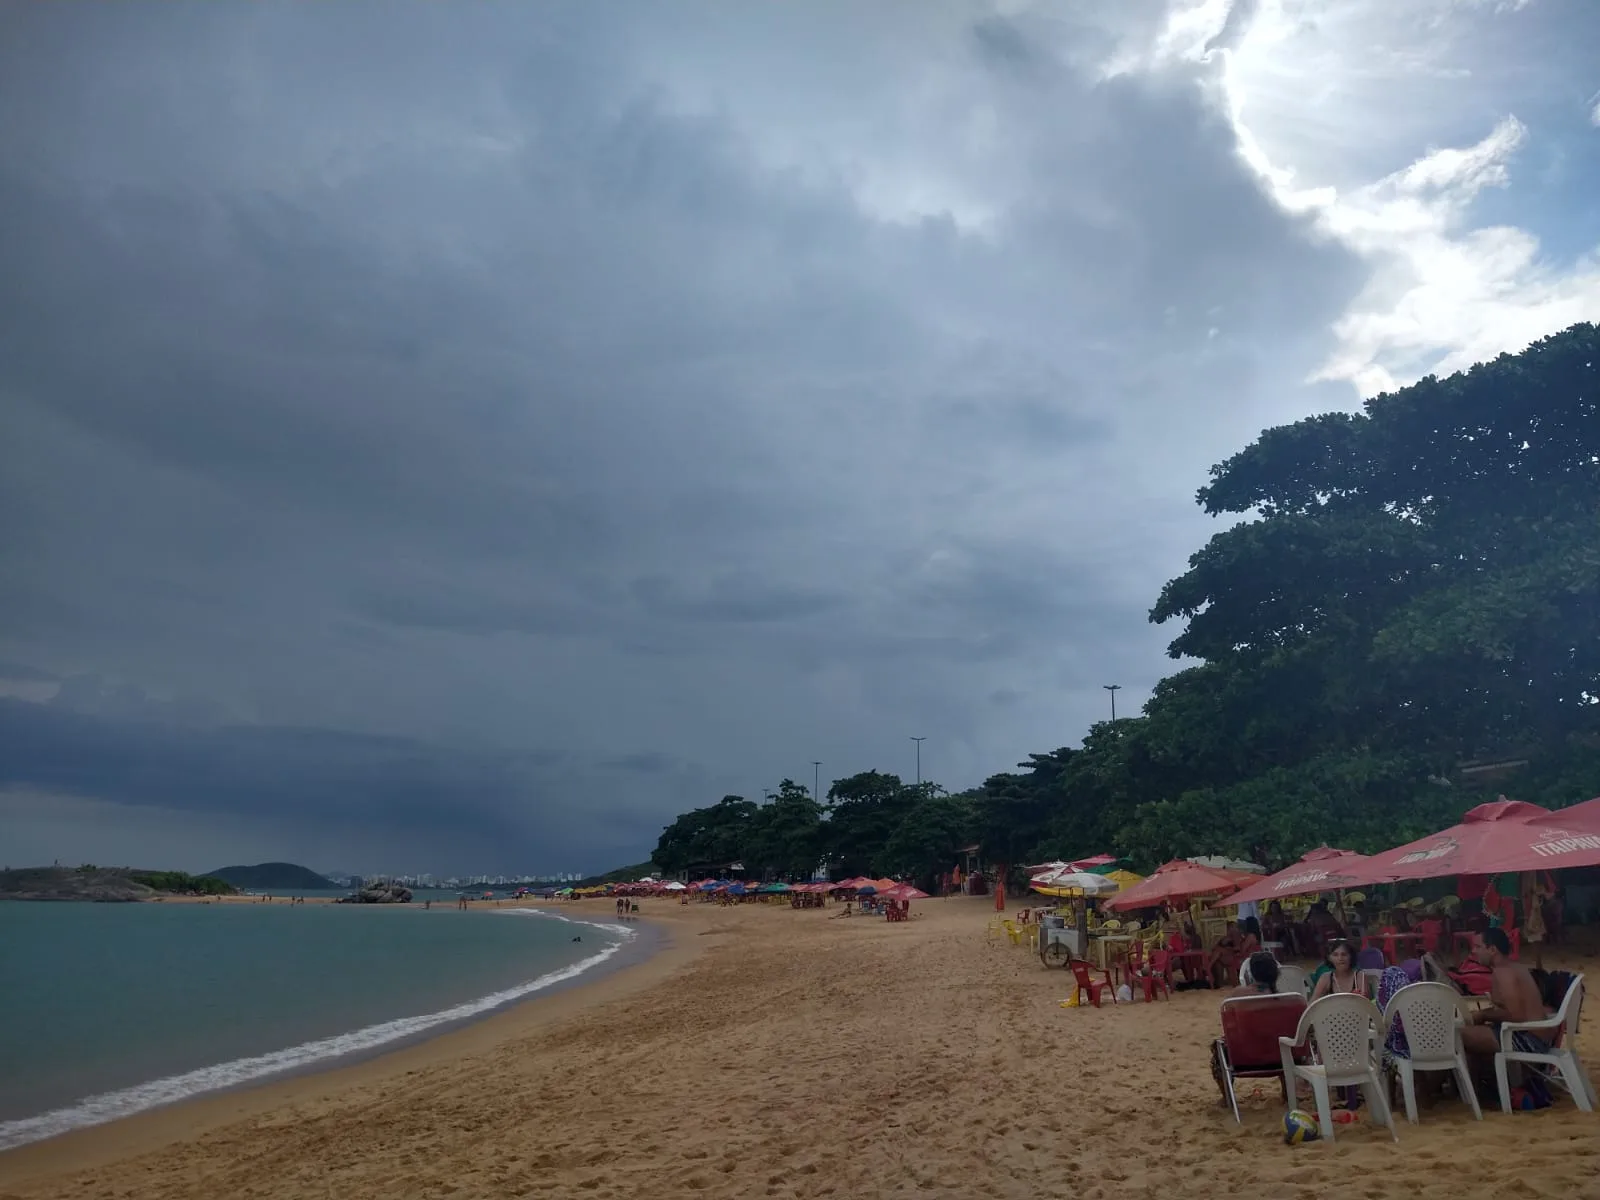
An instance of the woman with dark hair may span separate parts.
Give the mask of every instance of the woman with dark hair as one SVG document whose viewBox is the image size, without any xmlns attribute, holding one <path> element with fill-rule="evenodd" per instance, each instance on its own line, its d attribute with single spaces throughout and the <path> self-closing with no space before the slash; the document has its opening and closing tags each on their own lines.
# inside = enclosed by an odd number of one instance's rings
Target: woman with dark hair
<svg viewBox="0 0 1600 1200">
<path fill-rule="evenodd" d="M 1258 951 L 1250 956 L 1245 966 L 1245 974 L 1248 980 L 1228 993 L 1228 998 L 1276 994 L 1279 974 L 1279 964 L 1270 952 Z"/>
<path fill-rule="evenodd" d="M 1366 990 L 1361 975 L 1355 965 L 1355 952 L 1348 942 L 1341 940 L 1330 945 L 1324 967 L 1319 973 L 1311 994 L 1312 1003 L 1329 994 L 1348 993 L 1366 995 Z"/>
</svg>

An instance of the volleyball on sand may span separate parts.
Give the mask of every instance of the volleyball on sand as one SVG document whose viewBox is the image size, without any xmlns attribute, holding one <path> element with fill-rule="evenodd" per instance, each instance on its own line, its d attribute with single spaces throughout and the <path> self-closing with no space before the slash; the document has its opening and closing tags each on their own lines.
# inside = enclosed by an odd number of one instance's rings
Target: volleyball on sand
<svg viewBox="0 0 1600 1200">
<path fill-rule="evenodd" d="M 1316 1140 L 1320 1137 L 1320 1127 L 1316 1118 L 1303 1110 L 1293 1110 L 1284 1115 L 1284 1140 L 1286 1144 L 1295 1145 Z"/>
</svg>

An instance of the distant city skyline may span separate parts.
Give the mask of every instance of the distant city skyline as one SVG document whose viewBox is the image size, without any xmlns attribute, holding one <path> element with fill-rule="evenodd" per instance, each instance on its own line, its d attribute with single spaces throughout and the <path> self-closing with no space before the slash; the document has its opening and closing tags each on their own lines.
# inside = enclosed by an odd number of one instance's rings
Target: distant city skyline
<svg viewBox="0 0 1600 1200">
<path fill-rule="evenodd" d="M 537 872 L 521 874 L 485 873 L 450 875 L 427 872 L 422 873 L 354 872 L 317 872 L 336 882 L 357 880 L 368 881 L 381 880 L 412 888 L 453 888 L 477 886 L 498 887 L 537 883 L 543 884 L 575 882 L 596 873 L 558 872 Z"/>
</svg>

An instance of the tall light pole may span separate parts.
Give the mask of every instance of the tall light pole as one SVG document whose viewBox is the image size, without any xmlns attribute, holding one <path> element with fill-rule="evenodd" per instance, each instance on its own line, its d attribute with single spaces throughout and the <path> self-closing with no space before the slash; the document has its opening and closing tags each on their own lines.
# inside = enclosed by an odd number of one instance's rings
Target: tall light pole
<svg viewBox="0 0 1600 1200">
<path fill-rule="evenodd" d="M 819 803 L 820 766 L 822 760 L 812 760 L 814 767 L 814 783 L 813 798 L 814 804 Z"/>
<path fill-rule="evenodd" d="M 1110 693 L 1111 705 L 1111 720 L 1114 724 L 1116 718 L 1115 693 L 1121 689 L 1121 685 L 1112 684 L 1114 685 L 1103 685 L 1104 690 L 1106 690 Z"/>
<path fill-rule="evenodd" d="M 922 781 L 920 765 L 920 745 L 927 737 L 913 737 L 909 738 L 916 744 L 916 779 L 919 786 Z"/>
</svg>

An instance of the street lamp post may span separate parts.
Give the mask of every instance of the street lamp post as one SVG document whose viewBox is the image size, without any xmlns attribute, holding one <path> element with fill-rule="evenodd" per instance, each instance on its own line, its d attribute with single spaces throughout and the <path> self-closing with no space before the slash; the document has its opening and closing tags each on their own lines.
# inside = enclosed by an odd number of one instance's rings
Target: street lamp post
<svg viewBox="0 0 1600 1200">
<path fill-rule="evenodd" d="M 1115 693 L 1121 689 L 1121 685 L 1112 684 L 1114 685 L 1103 685 L 1104 690 L 1106 690 L 1110 693 L 1111 707 L 1111 719 L 1114 724 L 1116 718 Z"/>
<path fill-rule="evenodd" d="M 909 738 L 916 744 L 916 782 L 920 786 L 922 779 L 920 765 L 920 747 L 922 742 L 926 740 L 926 737 L 914 737 Z"/>
<path fill-rule="evenodd" d="M 813 798 L 814 804 L 819 803 L 820 768 L 821 760 L 812 760 L 814 767 L 814 781 Z"/>
</svg>

